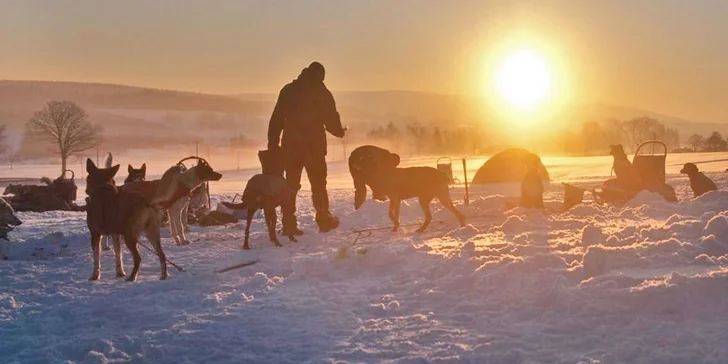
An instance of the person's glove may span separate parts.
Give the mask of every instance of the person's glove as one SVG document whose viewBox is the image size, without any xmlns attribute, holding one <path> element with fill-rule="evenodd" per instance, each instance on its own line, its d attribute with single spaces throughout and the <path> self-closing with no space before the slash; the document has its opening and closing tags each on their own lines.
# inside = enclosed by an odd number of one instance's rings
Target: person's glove
<svg viewBox="0 0 728 364">
<path fill-rule="evenodd" d="M 348 130 L 348 126 L 338 130 L 332 131 L 332 135 L 333 135 L 338 138 L 342 138 L 345 136 L 345 132 Z"/>
</svg>

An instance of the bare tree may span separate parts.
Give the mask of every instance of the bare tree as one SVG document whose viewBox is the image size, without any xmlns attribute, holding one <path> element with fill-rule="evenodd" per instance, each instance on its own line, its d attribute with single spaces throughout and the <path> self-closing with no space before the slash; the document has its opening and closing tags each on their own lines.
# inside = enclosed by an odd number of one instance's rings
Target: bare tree
<svg viewBox="0 0 728 364">
<path fill-rule="evenodd" d="M 703 146 L 706 139 L 702 136 L 697 134 L 695 134 L 688 138 L 688 144 L 692 147 L 694 152 L 698 152 Z"/>
<path fill-rule="evenodd" d="M 712 152 L 725 151 L 728 147 L 728 142 L 723 139 L 722 135 L 718 132 L 713 132 L 710 137 L 707 138 L 704 143 L 704 147 L 705 151 Z"/>
<path fill-rule="evenodd" d="M 101 141 L 102 127 L 92 124 L 87 120 L 88 116 L 84 109 L 75 103 L 68 101 L 49 101 L 43 109 L 35 113 L 27 124 L 27 135 L 37 136 L 57 145 L 57 152 L 61 156 L 62 169 L 61 176 L 65 175 L 68 157 L 75 154 L 98 146 Z"/>
</svg>

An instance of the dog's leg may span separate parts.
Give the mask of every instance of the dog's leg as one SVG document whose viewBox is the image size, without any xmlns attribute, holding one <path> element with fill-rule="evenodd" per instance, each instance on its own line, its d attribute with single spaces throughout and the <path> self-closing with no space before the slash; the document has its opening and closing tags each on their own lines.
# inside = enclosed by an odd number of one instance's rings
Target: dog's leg
<svg viewBox="0 0 728 364">
<path fill-rule="evenodd" d="M 174 203 L 174 209 L 177 215 L 176 217 L 177 225 L 177 235 L 180 243 L 178 244 L 185 245 L 190 244 L 186 237 L 185 233 L 187 217 L 186 214 L 187 209 L 190 200 L 189 197 L 183 197 Z"/>
<path fill-rule="evenodd" d="M 277 217 L 275 209 L 269 201 L 265 201 L 266 205 L 264 209 L 264 213 L 270 240 L 274 246 L 278 247 L 282 246 L 278 240 L 276 235 L 275 228 L 277 220 Z"/>
<path fill-rule="evenodd" d="M 130 251 L 133 257 L 133 268 L 131 273 L 126 279 L 126 281 L 135 281 L 137 277 L 141 261 L 141 255 L 138 246 L 137 236 L 132 233 L 125 233 L 124 236 L 125 243 L 127 247 Z"/>
<path fill-rule="evenodd" d="M 90 238 L 93 262 L 93 270 L 92 274 L 88 280 L 94 281 L 100 279 L 100 264 L 101 246 L 100 248 L 101 242 L 101 235 L 92 231 Z"/>
<path fill-rule="evenodd" d="M 463 214 L 454 206 L 450 197 L 448 193 L 442 193 L 437 199 L 443 204 L 445 208 L 452 212 L 459 221 L 461 227 L 465 227 L 465 218 Z"/>
<path fill-rule="evenodd" d="M 427 197 L 421 197 L 423 196 L 419 197 L 419 202 L 425 216 L 425 219 L 421 227 L 416 230 L 416 232 L 424 232 L 431 222 L 432 218 L 432 215 L 429 206 L 432 199 Z"/>
<path fill-rule="evenodd" d="M 400 227 L 399 219 L 399 215 L 401 200 L 397 198 L 390 198 L 389 217 L 393 224 L 393 230 L 391 231 L 395 232 L 398 231 L 399 225 Z"/>
<path fill-rule="evenodd" d="M 168 276 L 166 257 L 161 244 L 161 239 L 159 226 L 159 222 L 154 215 L 154 211 L 147 211 L 148 217 L 145 226 L 145 234 L 148 240 L 157 254 L 160 262 L 160 280 L 165 280 Z"/>
<path fill-rule="evenodd" d="M 249 240 L 250 226 L 253 218 L 257 210 L 251 206 L 248 206 L 248 208 L 246 218 L 246 224 L 243 249 L 245 250 L 249 250 L 250 249 L 249 244 Z"/>
<path fill-rule="evenodd" d="M 169 207 L 168 212 L 168 223 L 170 231 L 170 234 L 177 245 L 181 245 L 182 243 L 180 239 L 178 231 L 179 231 L 178 224 L 179 226 L 179 212 L 175 203 L 173 205 Z"/>
<path fill-rule="evenodd" d="M 113 239 L 113 244 L 115 256 L 116 270 L 116 277 L 122 277 L 126 276 L 123 265 L 123 253 L 121 245 L 121 236 L 116 234 L 111 236 L 112 241 Z"/>
<path fill-rule="evenodd" d="M 109 241 L 111 238 L 111 237 L 107 235 L 103 235 L 102 238 L 102 248 L 104 251 L 108 251 L 110 250 Z"/>
</svg>

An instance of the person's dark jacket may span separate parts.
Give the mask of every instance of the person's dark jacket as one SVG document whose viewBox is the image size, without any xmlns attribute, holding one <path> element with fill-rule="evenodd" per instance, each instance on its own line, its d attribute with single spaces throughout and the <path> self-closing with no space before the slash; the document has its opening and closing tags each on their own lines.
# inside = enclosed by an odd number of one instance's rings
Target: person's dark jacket
<svg viewBox="0 0 728 364">
<path fill-rule="evenodd" d="M 334 98 L 321 79 L 314 73 L 304 69 L 300 76 L 295 80 L 283 87 L 280 93 L 269 123 L 268 136 L 268 149 L 276 149 L 279 144 L 284 153 L 290 153 L 325 156 L 327 150 L 326 131 L 337 137 L 343 137 L 345 132 L 341 124 L 340 117 L 336 109 Z"/>
</svg>

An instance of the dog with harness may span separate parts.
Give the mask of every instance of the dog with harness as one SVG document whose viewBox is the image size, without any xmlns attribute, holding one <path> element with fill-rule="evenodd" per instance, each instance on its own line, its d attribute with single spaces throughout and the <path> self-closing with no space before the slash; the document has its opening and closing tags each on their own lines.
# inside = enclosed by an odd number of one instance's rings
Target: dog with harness
<svg viewBox="0 0 728 364">
<path fill-rule="evenodd" d="M 93 259 L 93 272 L 89 279 L 93 281 L 100 278 L 101 235 L 111 236 L 114 242 L 114 248 L 116 260 L 116 274 L 119 278 L 125 276 L 123 265 L 120 237 L 124 237 L 125 244 L 132 254 L 134 262 L 133 270 L 126 280 L 131 281 L 136 280 L 141 261 L 141 257 L 138 246 L 138 237 L 143 231 L 159 257 L 161 270 L 160 279 L 166 279 L 168 275 L 165 255 L 161 245 L 159 214 L 150 204 L 150 200 L 141 193 L 150 182 L 137 182 L 118 188 L 114 182 L 114 177 L 118 171 L 119 165 L 108 168 L 99 169 L 90 159 L 87 159 L 86 168 L 88 175 L 86 179 L 87 207 L 87 226 L 89 230 Z"/>
<path fill-rule="evenodd" d="M 153 193 L 152 204 L 159 210 L 167 210 L 168 216 L 168 222 L 171 234 L 174 240 L 177 245 L 185 245 L 190 243 L 185 236 L 184 219 L 184 213 L 189 205 L 192 192 L 207 182 L 212 181 L 217 181 L 222 178 L 222 174 L 215 172 L 209 164 L 204 159 L 198 158 L 198 162 L 194 167 L 186 168 L 181 163 L 168 169 L 159 180 L 152 181 L 156 187 L 154 191 L 145 191 L 146 194 Z"/>
</svg>

